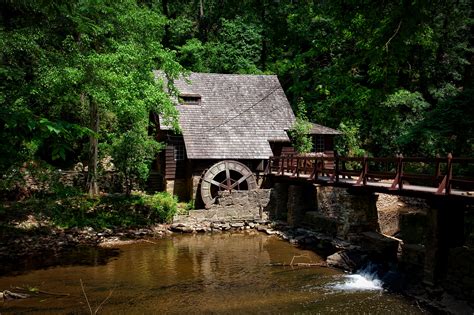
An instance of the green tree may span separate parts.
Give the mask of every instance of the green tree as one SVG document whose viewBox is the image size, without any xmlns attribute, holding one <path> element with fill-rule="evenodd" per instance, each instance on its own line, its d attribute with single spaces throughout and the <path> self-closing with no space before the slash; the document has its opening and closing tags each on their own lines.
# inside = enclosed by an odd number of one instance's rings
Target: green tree
<svg viewBox="0 0 474 315">
<path fill-rule="evenodd" d="M 141 132 L 141 130 L 134 130 L 132 129 L 115 138 L 111 146 L 112 148 L 112 155 L 115 167 L 124 176 L 126 188 L 126 193 L 130 195 L 134 183 L 144 184 L 148 177 L 151 162 L 155 159 L 156 155 L 162 146 L 153 139 L 153 137 L 148 137 Z"/>
<path fill-rule="evenodd" d="M 98 192 L 97 181 L 98 141 L 113 143 L 115 135 L 135 129 L 147 136 L 149 111 L 155 111 L 176 124 L 177 112 L 160 82 L 155 81 L 152 69 L 162 69 L 170 79 L 175 77 L 183 70 L 176 61 L 174 53 L 165 49 L 161 45 L 166 18 L 148 6 L 129 0 L 120 2 L 108 1 L 100 2 L 94 1 L 50 2 L 46 5 L 34 2 L 18 3 L 6 3 L 6 12 L 3 16 L 2 39 L 2 57 L 5 66 L 1 71 L 8 79 L 2 87 L 2 110 L 7 113 L 4 123 L 8 133 L 15 133 L 19 129 L 24 130 L 13 142 L 21 147 L 31 148 L 32 155 L 39 154 L 30 143 L 37 143 L 34 133 L 44 117 L 51 122 L 44 132 L 60 135 L 66 132 L 54 125 L 68 126 L 77 125 L 89 128 L 89 161 L 88 192 L 93 195 Z M 43 145 L 56 146 L 55 141 L 41 141 L 36 148 Z M 77 134 L 76 142 L 85 142 L 83 131 Z M 59 141 L 58 145 L 66 145 L 65 141 Z M 21 119 L 27 121 L 18 125 Z M 69 125 L 60 123 L 65 120 Z"/>
<path fill-rule="evenodd" d="M 306 107 L 303 101 L 301 99 L 298 104 L 298 108 L 295 123 L 289 131 L 293 146 L 298 153 L 306 153 L 311 152 L 313 146 L 311 136 L 309 135 L 312 125 L 308 120 L 306 114 Z"/>
</svg>

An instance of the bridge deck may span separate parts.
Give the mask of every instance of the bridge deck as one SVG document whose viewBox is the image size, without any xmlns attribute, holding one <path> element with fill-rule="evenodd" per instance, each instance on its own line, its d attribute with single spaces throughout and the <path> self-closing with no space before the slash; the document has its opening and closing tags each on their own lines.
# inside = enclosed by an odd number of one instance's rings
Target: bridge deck
<svg viewBox="0 0 474 315">
<path fill-rule="evenodd" d="M 474 165 L 474 159 L 454 159 L 450 157 L 446 159 L 436 158 L 432 159 L 412 158 L 357 158 L 281 156 L 271 158 L 265 174 L 287 181 L 308 181 L 319 185 L 336 186 L 406 196 L 410 196 L 426 198 L 431 197 L 462 200 L 469 203 L 474 203 L 474 178 L 464 176 L 453 176 L 453 164 L 461 164 L 465 169 L 468 164 Z M 409 163 L 422 163 L 423 167 L 430 166 L 435 170 L 435 174 L 423 174 L 407 173 L 404 166 Z M 359 163 L 359 169 L 346 171 L 344 162 Z M 392 171 L 380 172 L 380 164 L 388 164 L 392 164 Z M 379 169 L 375 171 L 374 163 L 379 163 Z"/>
<path fill-rule="evenodd" d="M 293 176 L 292 172 L 286 172 L 283 176 L 289 179 L 296 179 L 298 178 L 303 180 L 312 181 L 317 184 L 327 185 L 342 186 L 350 186 L 359 187 L 356 183 L 357 183 L 357 179 L 351 178 L 339 178 L 339 182 L 337 183 L 329 176 L 320 176 L 314 180 L 310 179 L 310 174 L 302 174 L 298 177 Z M 416 185 L 405 184 L 402 189 L 415 192 L 421 192 L 433 194 L 436 194 L 438 187 L 432 187 Z M 360 185 L 360 187 L 369 187 L 379 188 L 393 191 L 395 193 L 398 189 L 391 190 L 392 182 L 382 181 L 374 181 L 368 180 L 365 186 Z M 451 195 L 456 195 L 470 197 L 474 197 L 474 192 L 466 191 L 455 189 L 451 189 Z M 282 176 L 281 174 L 276 176 Z"/>
</svg>

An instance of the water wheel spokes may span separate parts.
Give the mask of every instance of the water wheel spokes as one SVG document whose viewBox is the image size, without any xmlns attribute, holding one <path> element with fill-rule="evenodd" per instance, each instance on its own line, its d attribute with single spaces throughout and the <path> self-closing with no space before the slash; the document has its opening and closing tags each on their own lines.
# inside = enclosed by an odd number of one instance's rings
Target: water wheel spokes
<svg viewBox="0 0 474 315">
<path fill-rule="evenodd" d="M 257 189 L 257 184 L 252 172 L 247 166 L 239 162 L 231 160 L 226 160 L 217 163 L 210 167 L 202 177 L 201 186 L 201 195 L 206 207 L 215 202 L 217 196 L 220 191 L 245 190 Z"/>
<path fill-rule="evenodd" d="M 226 185 L 222 183 L 220 183 L 212 179 L 207 179 L 205 178 L 202 180 L 216 186 L 225 190 L 227 189 L 227 185 Z"/>
<path fill-rule="evenodd" d="M 248 180 L 246 179 L 254 174 L 250 173 L 245 175 L 244 175 L 238 180 L 229 187 L 229 190 L 231 190 L 242 183 L 243 181 Z"/>
</svg>

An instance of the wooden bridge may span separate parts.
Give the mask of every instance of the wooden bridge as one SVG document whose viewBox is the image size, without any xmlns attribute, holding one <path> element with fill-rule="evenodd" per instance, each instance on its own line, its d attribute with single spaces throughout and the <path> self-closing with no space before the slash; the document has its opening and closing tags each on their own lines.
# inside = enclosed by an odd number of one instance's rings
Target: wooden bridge
<svg viewBox="0 0 474 315">
<path fill-rule="evenodd" d="M 400 156 L 391 158 L 357 157 L 338 157 L 289 155 L 285 156 L 271 157 L 265 174 L 279 180 L 300 181 L 308 181 L 317 184 L 351 188 L 391 194 L 428 198 L 456 199 L 468 203 L 474 203 L 474 158 L 455 158 L 449 155 L 445 158 L 425 158 Z"/>
</svg>

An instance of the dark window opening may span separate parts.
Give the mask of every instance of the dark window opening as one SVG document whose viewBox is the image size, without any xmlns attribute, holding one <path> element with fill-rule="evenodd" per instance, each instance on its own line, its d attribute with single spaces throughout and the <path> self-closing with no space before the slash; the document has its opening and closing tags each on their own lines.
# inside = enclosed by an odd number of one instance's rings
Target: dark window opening
<svg viewBox="0 0 474 315">
<path fill-rule="evenodd" d="M 183 145 L 175 145 L 174 148 L 174 160 L 177 161 L 181 161 L 185 159 L 186 155 L 185 150 L 185 146 Z"/>
<path fill-rule="evenodd" d="M 325 150 L 325 141 L 324 136 L 318 135 L 314 137 L 313 142 L 314 151 L 317 152 L 324 152 Z"/>
<path fill-rule="evenodd" d="M 201 96 L 199 95 L 182 95 L 179 97 L 180 103 L 180 104 L 185 105 L 200 105 L 201 101 Z"/>
</svg>

